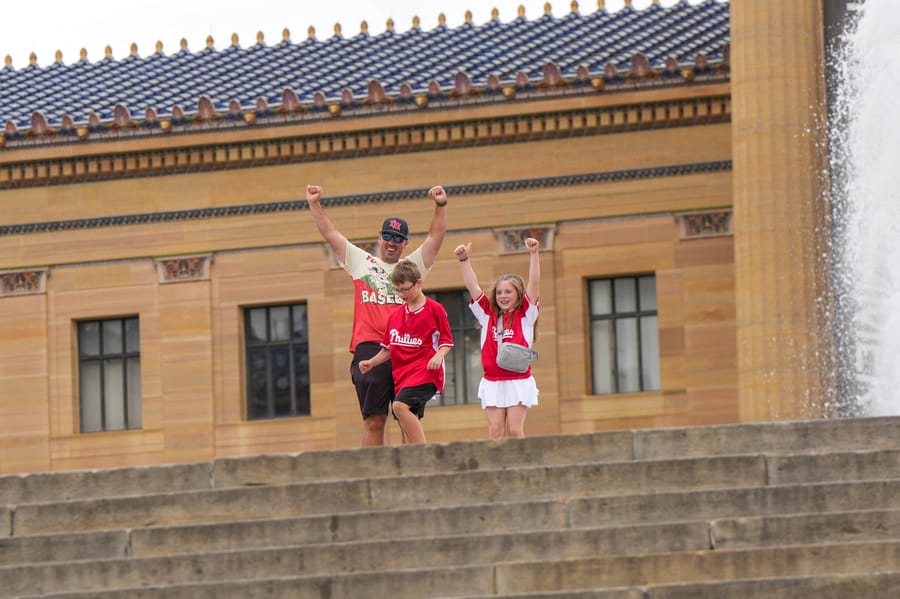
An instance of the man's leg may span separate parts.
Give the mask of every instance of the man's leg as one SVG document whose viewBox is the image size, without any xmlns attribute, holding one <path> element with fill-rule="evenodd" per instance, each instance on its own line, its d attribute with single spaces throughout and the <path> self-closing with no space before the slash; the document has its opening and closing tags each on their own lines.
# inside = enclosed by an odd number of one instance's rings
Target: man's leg
<svg viewBox="0 0 900 599">
<path fill-rule="evenodd" d="M 364 420 L 364 428 L 362 442 L 362 446 L 377 446 L 384 445 L 384 437 L 387 415 L 371 415 Z"/>
<path fill-rule="evenodd" d="M 363 429 L 362 446 L 379 446 L 385 443 L 385 430 L 388 410 L 394 395 L 394 388 L 390 360 L 374 368 L 366 374 L 361 373 L 357 365 L 360 360 L 372 358 L 380 349 L 380 345 L 375 343 L 364 343 L 357 346 L 350 368 L 351 378 L 354 384 L 363 420 Z"/>
</svg>

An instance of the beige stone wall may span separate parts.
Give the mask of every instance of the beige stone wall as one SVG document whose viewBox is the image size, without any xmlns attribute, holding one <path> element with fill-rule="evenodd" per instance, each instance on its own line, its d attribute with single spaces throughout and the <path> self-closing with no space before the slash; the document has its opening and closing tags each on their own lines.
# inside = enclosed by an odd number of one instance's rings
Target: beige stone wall
<svg viewBox="0 0 900 599">
<path fill-rule="evenodd" d="M 0 270 L 33 267 L 50 268 L 45 293 L 0 298 L 0 473 L 205 460 L 215 456 L 358 446 L 362 425 L 348 373 L 351 302 L 349 277 L 334 264 L 306 210 L 0 236 Z M 541 319 L 535 375 L 541 390 L 540 406 L 529 413 L 527 429 L 531 435 L 631 427 L 738 421 L 733 247 L 730 235 L 683 239 L 677 215 L 698 210 L 729 210 L 733 182 L 728 169 L 674 176 L 646 176 L 578 184 L 535 186 L 515 191 L 488 191 L 450 197 L 449 232 L 425 288 L 433 291 L 463 288 L 452 250 L 460 242 L 473 242 L 474 264 L 484 286 L 506 271 L 527 273 L 527 254 L 502 252 L 497 229 L 543 224 L 554 228 L 553 248 L 542 255 Z M 652 122 L 609 132 L 455 146 L 438 138 L 420 151 L 273 164 L 247 168 L 54 185 L 13 187 L 0 190 L 4 224 L 156 212 L 302 199 L 306 182 L 322 183 L 328 196 L 427 188 L 431 184 L 465 185 L 729 160 L 732 145 L 729 123 L 689 119 L 683 123 Z M 657 275 L 663 389 L 655 393 L 590 396 L 586 279 L 645 273 Z M 313 411 L 309 417 L 247 422 L 244 412 L 243 307 L 301 301 L 308 304 Z M 78 434 L 76 320 L 133 315 L 140 316 L 143 428 L 136 431 Z M 434 207 L 426 197 L 328 207 L 328 213 L 347 238 L 370 241 L 388 212 L 408 218 L 415 244 L 426 232 Z M 424 424 L 430 441 L 485 437 L 487 428 L 479 405 L 429 408 Z M 208 278 L 161 284 L 155 259 L 202 253 L 211 259 Z M 672 89 L 579 100 L 582 105 L 645 101 L 652 114 L 655 100 L 673 103 L 678 97 Z M 520 104 L 524 119 L 571 106 L 571 99 Z M 721 85 L 705 89 L 684 87 L 677 90 L 682 98 L 727 92 Z M 384 117 L 384 126 L 438 118 L 427 111 L 408 117 Z M 472 116 L 463 110 L 438 115 L 447 120 Z M 60 150 L 41 149 L 18 154 L 23 159 Z M 398 429 L 390 424 L 388 442 L 399 443 Z M 187 136 L 178 140 L 186 146 L 208 138 Z M 625 122 L 641 109 L 623 109 Z"/>
<path fill-rule="evenodd" d="M 829 354 L 825 335 L 820 335 L 817 303 L 827 295 L 816 237 L 826 230 L 827 201 L 821 192 L 824 188 L 822 146 L 819 133 L 824 121 L 824 46 L 822 28 L 822 3 L 815 0 L 769 3 L 735 2 L 730 5 L 732 34 L 735 249 L 739 360 L 738 364 L 742 421 L 819 417 L 828 392 L 822 356 Z"/>
</svg>

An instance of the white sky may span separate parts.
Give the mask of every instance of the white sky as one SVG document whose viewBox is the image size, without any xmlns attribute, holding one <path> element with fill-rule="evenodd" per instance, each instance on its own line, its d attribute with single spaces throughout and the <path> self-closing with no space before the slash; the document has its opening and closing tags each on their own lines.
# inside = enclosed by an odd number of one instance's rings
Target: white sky
<svg viewBox="0 0 900 599">
<path fill-rule="evenodd" d="M 335 23 L 341 23 L 344 38 L 359 34 L 361 21 L 367 21 L 370 35 L 383 33 L 388 17 L 393 18 L 396 32 L 411 29 L 413 15 L 419 16 L 424 32 L 436 27 L 441 11 L 446 15 L 448 26 L 453 27 L 463 23 L 466 10 L 472 10 L 474 23 L 481 24 L 489 20 L 492 8 L 497 7 L 501 21 L 508 22 L 516 18 L 518 5 L 524 5 L 527 19 L 535 19 L 543 14 L 544 0 L 483 0 L 467 3 L 456 0 L 327 0 L 319 2 L 274 0 L 220 0 L 216 2 L 156 0 L 51 0 L 34 4 L 26 0 L 5 0 L 2 12 L 3 25 L 0 29 L 0 57 L 11 56 L 14 69 L 21 69 L 29 65 L 29 54 L 35 52 L 39 66 L 53 63 L 57 49 L 61 51 L 63 64 L 77 62 L 81 48 L 86 48 L 89 62 L 101 61 L 107 44 L 116 59 L 127 57 L 132 43 L 136 43 L 140 57 L 153 54 L 157 41 L 162 41 L 164 54 L 177 53 L 182 37 L 187 40 L 189 50 L 195 52 L 204 48 L 207 36 L 212 35 L 216 49 L 229 47 L 232 33 L 237 33 L 242 48 L 255 44 L 257 32 L 261 31 L 269 45 L 281 42 L 283 28 L 289 28 L 293 42 L 305 41 L 309 25 L 315 27 L 317 39 L 327 39 L 333 35 Z M 570 0 L 550 1 L 553 16 L 560 17 L 570 12 Z M 597 0 L 580 0 L 579 12 L 586 14 L 597 10 Z M 624 0 L 605 0 L 606 10 L 614 13 L 624 7 Z M 633 5 L 637 10 L 649 6 L 652 0 L 634 0 Z M 664 6 L 674 5 L 677 0 L 661 0 Z"/>
</svg>

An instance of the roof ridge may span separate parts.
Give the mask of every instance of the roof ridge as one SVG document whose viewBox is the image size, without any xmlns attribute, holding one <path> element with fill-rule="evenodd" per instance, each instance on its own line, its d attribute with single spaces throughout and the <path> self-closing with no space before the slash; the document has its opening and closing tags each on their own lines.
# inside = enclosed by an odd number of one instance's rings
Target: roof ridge
<svg viewBox="0 0 900 599">
<path fill-rule="evenodd" d="M 522 20 L 533 22 L 548 16 L 552 18 L 560 19 L 572 15 L 586 16 L 598 13 L 614 15 L 629 11 L 638 13 L 663 8 L 658 0 L 652 0 L 652 4 L 640 9 L 635 9 L 631 0 L 624 0 L 624 4 L 618 11 L 607 12 L 605 8 L 605 0 L 598 0 L 596 9 L 592 12 L 583 14 L 579 12 L 580 5 L 577 0 L 570 0 L 570 11 L 561 17 L 552 16 L 552 4 L 545 1 L 544 12 L 539 17 L 530 19 L 526 16 L 524 5 L 519 4 L 517 16 L 509 21 L 503 22 L 499 20 L 499 12 L 497 8 L 492 9 L 492 17 L 481 25 L 476 25 L 472 22 L 471 11 L 467 9 L 464 23 L 451 27 L 445 24 L 445 12 L 438 13 L 438 25 L 429 31 L 444 29 L 452 31 L 469 26 L 478 27 L 497 22 L 507 25 Z M 87 60 L 87 49 L 81 48 L 79 60 L 67 64 L 62 62 L 62 52 L 57 50 L 54 57 L 54 62 L 44 65 L 37 64 L 37 56 L 33 51 L 29 55 L 29 64 L 21 69 L 47 69 L 61 65 L 66 66 L 78 65 Z M 239 39 L 237 33 L 231 33 L 231 44 L 221 49 L 214 49 L 214 36 L 208 35 L 205 40 L 206 44 L 204 48 L 191 54 L 199 54 L 210 48 L 218 52 L 223 52 L 235 47 L 242 49 L 265 45 L 263 31 L 258 31 L 256 44 L 242 47 L 238 46 Z M 362 20 L 360 32 L 351 38 L 343 38 L 341 23 L 335 23 L 335 33 L 324 41 L 337 37 L 341 39 L 352 39 L 361 35 L 373 36 L 368 29 L 368 21 Z M 96 62 L 104 62 L 109 59 L 116 62 L 135 57 L 137 52 L 137 43 L 131 42 L 129 54 L 120 59 L 113 57 L 111 46 L 106 45 L 104 58 Z M 419 17 L 414 15 L 409 29 L 398 34 L 403 34 L 422 29 Z M 4 58 L 4 67 L 0 69 L 0 73 L 14 68 L 12 54 L 6 54 Z M 289 28 L 285 27 L 282 31 L 282 40 L 274 45 L 301 43 L 291 42 Z M 394 29 L 394 20 L 389 17 L 386 21 L 386 28 L 380 35 L 387 33 L 398 33 Z M 137 58 L 149 58 L 162 53 L 163 43 L 157 40 L 154 53 Z M 174 56 L 188 50 L 188 43 L 185 38 L 181 38 L 179 51 L 169 55 Z M 315 37 L 315 28 L 309 25 L 307 41 L 322 41 Z M 728 4 L 731 0 L 701 0 L 701 3 Z M 689 0 L 678 0 L 671 8 L 681 5 L 691 5 Z"/>
<path fill-rule="evenodd" d="M 79 61 L 67 65 L 59 61 L 43 68 L 35 63 L 16 71 L 9 62 L 0 72 L 0 127 L 0 146 L 5 139 L 18 139 L 21 130 L 33 127 L 38 113 L 50 131 L 66 122 L 94 127 L 117 122 L 116 107 L 127 106 L 133 119 L 147 114 L 174 119 L 177 107 L 184 118 L 200 113 L 199 98 L 208 98 L 212 112 L 239 118 L 244 109 L 264 113 L 283 106 L 286 89 L 293 93 L 291 104 L 308 111 L 341 110 L 385 102 L 424 105 L 439 98 L 494 94 L 509 88 L 512 95 L 529 89 L 605 81 L 610 86 L 640 72 L 642 77 L 695 69 L 726 62 L 729 33 L 727 0 L 704 0 L 696 5 L 682 0 L 669 8 L 656 4 L 639 11 L 629 7 L 612 13 L 599 9 L 582 15 L 573 1 L 570 13 L 557 18 L 547 9 L 540 17 L 529 19 L 523 14 L 505 23 L 498 16 L 478 26 L 471 21 L 449 28 L 445 22 L 429 32 L 415 27 L 400 33 L 390 29 L 374 36 L 366 30 L 352 37 L 333 36 L 319 40 L 312 29 L 304 40 L 295 43 L 285 28 L 279 41 L 269 46 L 260 32 L 255 43 L 242 48 L 235 33 L 230 45 L 218 50 L 211 35 L 202 49 L 192 53 L 183 37 L 175 54 L 165 54 L 160 41 L 151 55 L 140 56 L 134 43 L 127 58 L 115 59 L 108 45 L 103 59 L 91 63 L 83 51 Z M 381 91 L 371 89 L 376 82 Z"/>
</svg>

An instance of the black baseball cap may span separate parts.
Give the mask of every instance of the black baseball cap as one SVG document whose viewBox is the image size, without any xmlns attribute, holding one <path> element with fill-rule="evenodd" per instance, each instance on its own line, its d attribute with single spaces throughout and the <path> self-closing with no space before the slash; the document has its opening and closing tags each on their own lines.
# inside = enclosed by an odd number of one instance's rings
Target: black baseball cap
<svg viewBox="0 0 900 599">
<path fill-rule="evenodd" d="M 397 217 L 388 217 L 384 222 L 381 231 L 383 233 L 388 233 L 401 235 L 405 238 L 408 238 L 408 224 L 404 219 Z"/>
</svg>

